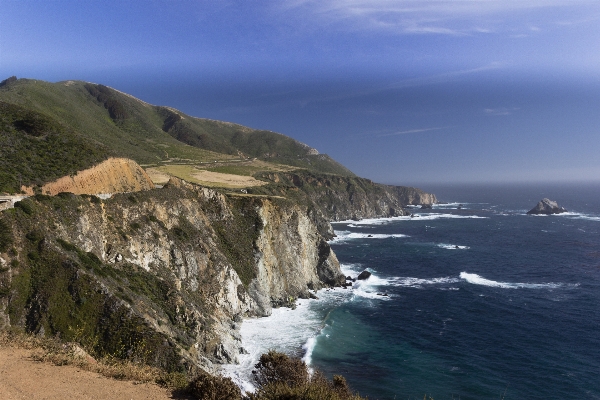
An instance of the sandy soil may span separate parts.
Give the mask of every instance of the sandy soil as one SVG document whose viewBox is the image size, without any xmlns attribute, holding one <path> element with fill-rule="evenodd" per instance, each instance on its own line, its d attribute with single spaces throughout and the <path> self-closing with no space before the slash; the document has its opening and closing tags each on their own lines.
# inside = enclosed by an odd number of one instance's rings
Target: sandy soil
<svg viewBox="0 0 600 400">
<path fill-rule="evenodd" d="M 45 400 L 82 399 L 173 399 L 186 397 L 175 397 L 167 390 L 153 384 L 138 384 L 128 381 L 120 381 L 104 377 L 96 373 L 85 371 L 73 366 L 57 366 L 47 363 L 33 361 L 30 357 L 32 350 L 0 346 L 0 399 L 6 400 L 21 399 Z"/>
</svg>

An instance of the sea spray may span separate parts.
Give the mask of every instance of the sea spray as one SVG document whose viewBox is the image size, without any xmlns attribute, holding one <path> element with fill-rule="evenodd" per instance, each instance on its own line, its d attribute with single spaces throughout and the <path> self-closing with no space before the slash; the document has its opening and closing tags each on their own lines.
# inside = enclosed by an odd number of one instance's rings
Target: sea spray
<svg viewBox="0 0 600 400">
<path fill-rule="evenodd" d="M 322 289 L 317 292 L 317 299 L 302 299 L 298 301 L 296 309 L 282 308 L 273 309 L 271 316 L 244 320 L 241 326 L 242 345 L 246 353 L 239 356 L 239 364 L 229 364 L 222 367 L 222 374 L 229 377 L 245 392 L 251 392 L 255 390 L 253 383 L 252 372 L 261 355 L 272 349 L 292 356 L 300 357 L 310 368 L 312 364 L 312 356 L 319 337 L 327 326 L 327 319 L 330 312 L 346 302 L 361 299 L 384 301 L 390 300 L 390 297 L 378 292 L 379 287 L 392 284 L 388 281 L 373 274 L 368 280 L 355 282 L 353 287 L 348 289 L 338 288 Z M 363 269 L 359 264 L 345 264 L 341 266 L 344 275 L 356 277 Z"/>
</svg>

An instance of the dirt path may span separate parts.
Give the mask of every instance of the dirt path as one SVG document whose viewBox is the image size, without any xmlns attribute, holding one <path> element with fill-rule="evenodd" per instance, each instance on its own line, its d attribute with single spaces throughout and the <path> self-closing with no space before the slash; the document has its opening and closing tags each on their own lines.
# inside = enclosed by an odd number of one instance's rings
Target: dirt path
<svg viewBox="0 0 600 400">
<path fill-rule="evenodd" d="M 0 346 L 0 399 L 6 400 L 21 399 L 43 400 L 84 399 L 175 399 L 168 390 L 152 384 L 138 384 L 128 381 L 120 381 L 104 377 L 96 373 L 85 371 L 73 366 L 57 366 L 47 363 L 33 361 L 30 357 L 32 350 Z"/>
</svg>

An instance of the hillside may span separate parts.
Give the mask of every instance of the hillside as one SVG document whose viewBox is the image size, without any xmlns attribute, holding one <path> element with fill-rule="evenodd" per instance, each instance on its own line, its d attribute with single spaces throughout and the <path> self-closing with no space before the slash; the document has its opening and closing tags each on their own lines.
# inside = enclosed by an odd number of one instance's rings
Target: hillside
<svg viewBox="0 0 600 400">
<path fill-rule="evenodd" d="M 58 120 L 34 110 L 17 105 L 0 101 L 0 193 L 4 192 L 13 193 L 21 191 L 21 185 L 32 186 L 40 186 L 45 183 L 64 176 L 73 175 L 79 171 L 90 167 L 109 157 L 112 151 L 97 141 L 84 138 Z"/>
<path fill-rule="evenodd" d="M 263 160 L 262 168 L 277 170 L 280 165 L 342 175 L 354 175 L 350 171 L 326 155 L 322 154 L 306 145 L 279 133 L 253 129 L 236 124 L 192 117 L 172 108 L 152 105 L 107 86 L 78 81 L 70 81 L 54 83 L 28 79 L 9 79 L 0 83 L 0 101 L 2 105 L 2 123 L 3 143 L 0 156 L 4 159 L 11 142 L 26 140 L 22 136 L 33 135 L 44 136 L 41 131 L 50 127 L 53 136 L 41 138 L 48 141 L 58 134 L 72 140 L 63 144 L 48 144 L 63 149 L 96 149 L 95 162 L 113 156 L 129 158 L 144 166 L 156 166 L 176 164 L 199 165 L 210 162 L 246 162 L 253 159 Z M 19 177 L 12 177 L 20 167 L 8 172 L 13 174 L 2 179 L 12 182 L 5 184 L 0 191 L 15 191 Z M 28 185 L 40 183 L 28 175 L 20 177 L 21 183 Z M 35 174 L 44 167 L 35 162 L 30 168 Z M 34 160 L 44 157 L 36 153 L 29 156 Z M 83 160 L 82 166 L 90 166 L 90 162 Z M 43 174 L 38 180 L 48 181 Z"/>
<path fill-rule="evenodd" d="M 435 196 L 413 188 L 382 185 L 356 176 L 332 159 L 291 138 L 272 132 L 255 130 L 234 124 L 191 117 L 171 108 L 151 105 L 106 86 L 74 81 L 55 83 L 13 78 L 0 84 L 0 193 L 25 192 L 28 196 L 0 213 L 0 330 L 20 331 L 77 343 L 93 356 L 120 359 L 192 376 L 199 368 L 214 374 L 221 364 L 235 363 L 243 350 L 239 331 L 242 318 L 270 315 L 274 307 L 293 307 L 298 298 L 313 297 L 317 289 L 345 284 L 338 260 L 327 241 L 335 235 L 329 221 L 406 215 L 405 205 L 437 202 Z M 114 194 L 107 199 L 94 196 L 106 192 Z"/>
</svg>

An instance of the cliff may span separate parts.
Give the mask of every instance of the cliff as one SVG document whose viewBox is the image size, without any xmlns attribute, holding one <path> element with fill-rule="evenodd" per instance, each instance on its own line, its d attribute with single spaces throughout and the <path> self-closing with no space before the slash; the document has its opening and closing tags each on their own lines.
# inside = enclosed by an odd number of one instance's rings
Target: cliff
<svg viewBox="0 0 600 400">
<path fill-rule="evenodd" d="M 73 176 L 64 176 L 52 182 L 44 184 L 41 188 L 42 193 L 48 195 L 55 195 L 62 192 L 68 192 L 76 194 L 90 194 L 131 192 L 143 190 L 148 190 L 154 188 L 154 184 L 146 173 L 135 161 L 124 158 L 110 158 L 99 164 L 87 169 L 78 172 Z M 34 192 L 32 187 L 23 187 L 22 190 L 31 195 Z"/>
<path fill-rule="evenodd" d="M 118 194 L 107 200 L 64 193 L 54 197 L 39 195 L 23 200 L 0 216 L 0 328 L 17 327 L 42 335 L 57 336 L 64 340 L 79 342 L 97 356 L 107 355 L 139 361 L 171 370 L 200 367 L 210 371 L 215 363 L 235 362 L 242 349 L 238 329 L 243 316 L 269 316 L 272 307 L 291 304 L 295 298 L 310 296 L 309 290 L 344 281 L 337 260 L 320 233 L 308 208 L 287 200 L 256 196 L 227 196 L 215 191 L 173 180 L 163 188 L 128 194 Z"/>
<path fill-rule="evenodd" d="M 326 237 L 329 224 L 319 223 L 319 218 L 331 221 L 410 215 L 409 211 L 403 209 L 405 205 L 432 204 L 437 202 L 435 195 L 427 193 L 417 188 L 386 185 L 375 183 L 368 179 L 355 177 L 312 173 L 308 171 L 292 171 L 294 172 L 264 173 L 255 176 L 261 179 L 268 181 L 270 185 L 248 189 L 249 193 L 278 195 L 287 197 L 301 204 L 305 204 L 315 211 L 315 223 L 322 227 L 322 232 Z"/>
</svg>

